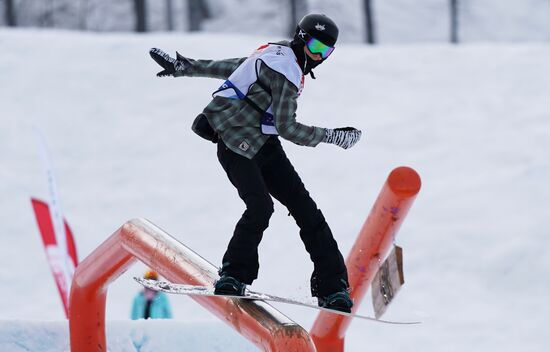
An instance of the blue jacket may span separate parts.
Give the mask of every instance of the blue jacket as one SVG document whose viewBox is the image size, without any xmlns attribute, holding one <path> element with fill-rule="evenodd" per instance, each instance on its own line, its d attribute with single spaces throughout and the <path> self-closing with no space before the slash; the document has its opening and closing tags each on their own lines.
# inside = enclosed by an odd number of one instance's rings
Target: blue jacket
<svg viewBox="0 0 550 352">
<path fill-rule="evenodd" d="M 150 319 L 168 319 L 172 318 L 172 314 L 169 302 L 166 294 L 158 291 L 151 303 L 150 310 Z M 146 303 L 143 291 L 140 291 L 135 297 L 133 301 L 131 316 L 131 319 L 135 320 L 144 318 Z"/>
</svg>

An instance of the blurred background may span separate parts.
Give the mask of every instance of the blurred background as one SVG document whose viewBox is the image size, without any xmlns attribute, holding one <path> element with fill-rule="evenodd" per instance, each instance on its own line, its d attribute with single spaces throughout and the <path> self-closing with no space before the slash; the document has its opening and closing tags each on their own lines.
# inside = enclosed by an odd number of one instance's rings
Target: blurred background
<svg viewBox="0 0 550 352">
<path fill-rule="evenodd" d="M 292 33 L 298 20 L 308 12 L 329 13 L 339 25 L 343 42 L 366 42 L 372 44 L 403 43 L 427 41 L 432 42 L 526 41 L 550 41 L 550 0 L 422 0 L 418 1 L 402 0 L 351 0 L 341 1 L 319 0 L 88 0 L 0 0 L 0 8 L 3 13 L 0 19 L 0 26 L 50 28 L 100 32 L 117 31 L 157 32 L 162 31 L 196 31 L 288 36 Z"/>
</svg>

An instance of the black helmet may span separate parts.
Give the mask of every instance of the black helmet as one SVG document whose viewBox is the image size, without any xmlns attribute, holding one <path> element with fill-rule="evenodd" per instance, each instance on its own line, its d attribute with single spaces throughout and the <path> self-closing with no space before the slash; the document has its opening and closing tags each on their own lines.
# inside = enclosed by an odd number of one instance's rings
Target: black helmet
<svg viewBox="0 0 550 352">
<path fill-rule="evenodd" d="M 296 28 L 295 39 L 299 39 L 304 40 L 304 34 L 300 32 L 300 30 L 306 33 L 310 36 L 320 41 L 327 46 L 334 47 L 338 37 L 339 30 L 335 23 L 328 16 L 321 14 L 308 14 L 301 19 Z"/>
</svg>

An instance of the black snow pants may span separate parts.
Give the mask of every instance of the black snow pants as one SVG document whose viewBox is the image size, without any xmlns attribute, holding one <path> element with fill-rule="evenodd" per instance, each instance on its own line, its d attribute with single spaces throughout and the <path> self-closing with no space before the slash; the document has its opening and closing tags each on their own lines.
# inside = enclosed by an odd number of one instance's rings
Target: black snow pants
<svg viewBox="0 0 550 352">
<path fill-rule="evenodd" d="M 312 296 L 322 297 L 348 288 L 348 278 L 345 263 L 330 229 L 323 215 L 310 195 L 285 153 L 278 138 L 274 136 L 270 138 L 253 159 L 248 159 L 228 149 L 220 139 L 218 146 L 218 158 L 230 181 L 237 189 L 240 197 L 246 205 L 246 209 L 237 224 L 222 262 L 222 273 L 234 277 L 247 284 L 251 284 L 257 277 L 259 268 L 258 247 L 274 210 L 271 195 L 285 206 L 293 217 L 300 229 L 300 236 L 314 265 L 314 269 L 311 279 Z"/>
</svg>

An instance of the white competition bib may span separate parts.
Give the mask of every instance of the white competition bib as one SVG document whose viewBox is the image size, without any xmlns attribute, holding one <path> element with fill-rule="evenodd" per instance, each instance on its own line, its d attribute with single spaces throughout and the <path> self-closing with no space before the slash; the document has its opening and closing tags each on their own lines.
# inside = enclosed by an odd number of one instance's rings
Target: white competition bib
<svg viewBox="0 0 550 352">
<path fill-rule="evenodd" d="M 297 62 L 294 53 L 290 47 L 277 44 L 267 44 L 259 48 L 236 69 L 217 91 L 213 92 L 213 96 L 220 96 L 231 99 L 236 99 L 245 100 L 257 109 L 257 105 L 247 98 L 250 87 L 257 82 L 259 72 L 262 62 L 270 68 L 279 73 L 284 75 L 298 90 L 298 96 L 301 94 L 304 82 L 304 76 Z M 262 133 L 272 135 L 278 135 L 275 125 L 275 117 L 273 116 L 272 105 L 270 105 L 263 115 L 260 122 Z"/>
</svg>

